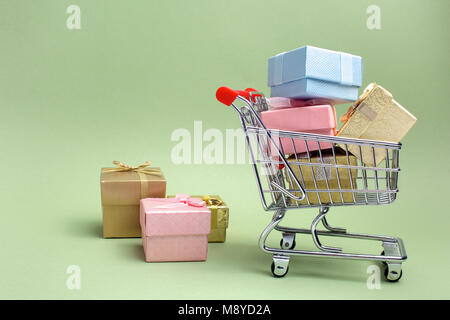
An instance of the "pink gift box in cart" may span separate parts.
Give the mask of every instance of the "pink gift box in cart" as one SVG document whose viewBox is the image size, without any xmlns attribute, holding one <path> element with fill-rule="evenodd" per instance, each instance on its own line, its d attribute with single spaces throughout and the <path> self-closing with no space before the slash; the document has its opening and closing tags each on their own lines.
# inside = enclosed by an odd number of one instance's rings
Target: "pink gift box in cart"
<svg viewBox="0 0 450 320">
<path fill-rule="evenodd" d="M 337 121 L 334 107 L 330 105 L 315 105 L 311 106 L 294 107 L 275 109 L 261 112 L 261 118 L 267 128 L 271 129 L 319 134 L 333 136 L 336 134 Z M 296 138 L 293 146 L 291 139 L 280 137 L 274 135 L 273 137 L 278 146 L 285 154 L 302 153 L 307 151 L 305 141 Z M 309 141 L 307 143 L 309 151 L 319 150 L 317 142 Z M 330 143 L 320 142 L 320 150 L 331 148 Z M 281 147 L 279 143 L 281 141 Z"/>
<path fill-rule="evenodd" d="M 179 194 L 174 198 L 148 198 L 140 200 L 140 221 L 142 233 L 142 239 L 145 255 L 145 261 L 150 262 L 177 261 L 201 261 L 206 260 L 207 256 L 208 242 L 208 235 L 211 229 L 211 212 L 206 206 L 205 202 L 198 198 L 191 198 L 187 195 Z"/>
</svg>

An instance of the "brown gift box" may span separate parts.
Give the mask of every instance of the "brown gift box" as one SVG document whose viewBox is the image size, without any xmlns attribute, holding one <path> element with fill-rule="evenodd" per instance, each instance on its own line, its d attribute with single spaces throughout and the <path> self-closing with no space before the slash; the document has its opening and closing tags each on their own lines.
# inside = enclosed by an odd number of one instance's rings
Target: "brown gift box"
<svg viewBox="0 0 450 320">
<path fill-rule="evenodd" d="M 394 100 L 391 93 L 379 85 L 372 83 L 365 90 L 359 99 L 341 119 L 344 124 L 337 134 L 337 136 L 373 140 L 378 140 L 398 143 L 414 125 L 417 120 L 412 114 Z M 357 145 L 348 145 L 348 150 L 358 158 L 366 165 L 371 167 L 378 166 L 386 157 L 386 150 L 383 148 L 375 148 L 375 161 L 374 163 L 372 147 L 361 147 L 362 159 Z M 339 146 L 345 148 L 344 144 Z"/>
<path fill-rule="evenodd" d="M 102 168 L 101 175 L 101 197 L 103 212 L 103 238 L 141 237 L 141 229 L 139 219 L 139 207 L 140 199 L 145 198 L 164 198 L 166 190 L 166 181 L 160 169 L 152 167 L 144 170 L 142 166 L 134 168 L 135 171 L 131 170 L 123 171 L 111 171 L 119 168 Z"/>
<path fill-rule="evenodd" d="M 229 209 L 225 202 L 217 195 L 213 195 L 195 196 L 195 195 L 190 198 L 199 198 L 205 201 L 207 206 L 211 211 L 211 232 L 208 236 L 208 242 L 225 242 L 226 238 L 226 230 L 228 226 L 229 216 Z M 168 196 L 169 199 L 175 196 Z"/>
<path fill-rule="evenodd" d="M 295 175 L 302 186 L 307 190 L 316 189 L 327 190 L 326 178 L 328 182 L 329 189 L 339 190 L 338 176 L 336 172 L 336 168 L 322 166 L 300 165 L 295 163 L 310 163 L 306 154 L 297 154 L 297 160 L 293 154 L 287 159 Z M 324 192 L 306 191 L 310 204 L 319 204 L 319 198 L 322 204 L 331 203 L 331 199 L 335 203 L 350 203 L 354 202 L 354 195 L 356 198 L 356 193 L 349 190 L 356 190 L 357 169 L 337 168 L 341 189 L 349 191 L 342 192 L 342 199 L 340 192 Z M 324 163 L 334 165 L 357 166 L 357 160 L 353 155 L 349 153 L 349 159 L 348 163 L 346 153 L 338 148 L 335 152 L 336 158 L 336 164 L 332 152 L 322 152 L 322 158 Z M 314 151 L 311 155 L 311 163 L 321 163 L 320 156 Z M 295 190 L 299 190 L 295 183 L 289 180 L 290 188 Z M 308 204 L 306 197 L 301 201 L 298 202 L 301 204 Z M 295 196 L 302 196 L 301 192 L 297 192 Z M 316 181 L 317 187 L 315 187 L 313 173 Z"/>
</svg>

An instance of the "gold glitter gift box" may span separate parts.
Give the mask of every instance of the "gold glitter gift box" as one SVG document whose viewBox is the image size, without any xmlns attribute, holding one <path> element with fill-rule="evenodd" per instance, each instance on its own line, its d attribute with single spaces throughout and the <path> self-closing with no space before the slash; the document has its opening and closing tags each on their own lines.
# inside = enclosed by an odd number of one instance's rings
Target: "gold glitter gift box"
<svg viewBox="0 0 450 320">
<path fill-rule="evenodd" d="M 417 119 L 394 99 L 391 93 L 379 85 L 372 82 L 364 91 L 358 100 L 349 108 L 348 112 L 341 117 L 341 122 L 345 122 L 337 134 L 337 136 L 362 139 L 386 141 L 398 143 L 414 125 Z M 386 157 L 386 152 L 384 148 L 375 148 L 375 162 L 371 147 L 363 146 L 360 151 L 356 145 L 348 145 L 348 150 L 366 165 L 372 167 L 378 166 Z M 345 148 L 344 144 L 339 146 Z"/>
<path fill-rule="evenodd" d="M 345 151 L 335 148 L 335 158 L 331 151 L 322 151 L 322 161 L 318 152 L 312 152 L 310 155 L 310 161 L 306 153 L 294 155 L 291 155 L 287 160 L 299 182 L 306 191 L 307 195 L 299 204 L 305 204 L 309 203 L 315 205 L 315 204 L 344 203 L 351 203 L 355 201 L 356 193 L 351 191 L 357 189 L 357 169 L 350 169 L 349 166 L 357 166 L 357 159 L 352 154 L 348 153 L 348 161 Z M 290 185 L 290 189 L 299 190 L 298 186 L 292 180 L 288 180 Z M 333 168 L 326 165 L 339 165 L 348 167 Z M 301 192 L 296 192 L 295 196 L 301 196 Z M 319 192 L 307 190 L 325 190 Z M 310 163 L 319 165 L 310 165 Z M 329 192 L 327 190 L 336 190 Z M 337 190 L 343 190 L 341 193 Z"/>
</svg>

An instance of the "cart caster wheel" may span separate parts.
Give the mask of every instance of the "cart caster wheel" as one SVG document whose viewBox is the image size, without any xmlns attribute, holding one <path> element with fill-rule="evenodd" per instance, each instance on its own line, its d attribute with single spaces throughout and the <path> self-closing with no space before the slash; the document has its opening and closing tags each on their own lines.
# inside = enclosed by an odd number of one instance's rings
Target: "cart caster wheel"
<svg viewBox="0 0 450 320">
<path fill-rule="evenodd" d="M 295 233 L 283 233 L 283 237 L 280 242 L 280 247 L 283 249 L 291 250 L 294 249 L 296 244 L 295 239 Z"/>
<path fill-rule="evenodd" d="M 283 249 L 287 249 L 292 250 L 294 249 L 296 245 L 296 241 L 294 240 L 290 246 L 290 243 L 288 242 L 284 242 L 282 238 L 280 241 L 280 247 Z"/>
<path fill-rule="evenodd" d="M 277 255 L 273 257 L 273 261 L 271 265 L 271 271 L 274 277 L 279 278 L 283 277 L 288 273 L 289 267 L 289 256 L 288 256 Z"/>
<path fill-rule="evenodd" d="M 279 271 L 275 272 L 275 264 L 276 263 L 272 262 L 271 267 L 271 271 L 274 277 L 277 278 L 281 278 L 285 276 L 288 272 L 289 271 L 289 267 L 288 267 L 284 270 Z M 278 273 L 279 272 L 281 273 Z"/>
<path fill-rule="evenodd" d="M 390 282 L 395 282 L 399 281 L 402 276 L 402 271 L 400 267 L 399 271 L 397 267 L 395 270 L 394 270 L 387 265 L 384 271 L 384 275 L 386 280 Z"/>
</svg>

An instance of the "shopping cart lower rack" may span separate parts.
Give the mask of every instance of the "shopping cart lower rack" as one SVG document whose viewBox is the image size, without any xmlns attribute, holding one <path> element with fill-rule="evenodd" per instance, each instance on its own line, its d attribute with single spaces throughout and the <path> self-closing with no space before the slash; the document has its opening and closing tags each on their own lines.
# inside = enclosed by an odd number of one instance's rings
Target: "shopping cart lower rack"
<svg viewBox="0 0 450 320">
<path fill-rule="evenodd" d="M 224 87 L 217 89 L 216 97 L 219 101 L 234 108 L 238 112 L 245 136 L 263 206 L 266 211 L 275 211 L 272 220 L 262 233 L 259 240 L 259 245 L 262 250 L 273 255 L 271 270 L 275 278 L 287 275 L 290 255 L 381 261 L 386 265 L 385 276 L 388 281 L 398 281 L 402 275 L 402 262 L 408 258 L 401 238 L 351 233 L 342 228 L 334 227 L 328 224 L 326 217 L 330 207 L 337 206 L 390 204 L 394 201 L 398 192 L 397 184 L 399 171 L 399 152 L 402 144 L 367 140 L 266 129 L 259 113 L 268 109 L 267 101 L 263 94 L 252 89 L 237 91 Z M 319 236 L 330 236 L 381 241 L 384 249 L 380 255 L 347 253 L 340 248 L 322 245 Z M 284 227 L 280 224 L 287 210 L 318 207 L 319 213 L 312 222 L 310 229 Z M 318 250 L 303 250 L 295 249 L 296 234 L 311 234 L 313 242 Z M 280 248 L 274 248 L 266 245 L 267 236 L 274 230 L 282 232 Z M 375 153 L 385 152 L 385 159 L 381 164 L 369 166 L 363 163 L 375 163 Z M 289 142 L 295 153 L 286 159 L 283 148 Z M 305 145 L 306 152 L 300 155 L 295 152 L 299 142 Z M 368 153 L 372 155 L 373 161 L 363 161 L 363 154 L 367 158 Z M 359 150 L 358 157 L 353 156 L 348 150 Z M 316 230 L 320 221 L 326 230 Z M 305 182 L 306 175 L 313 180 L 309 185 Z"/>
</svg>

